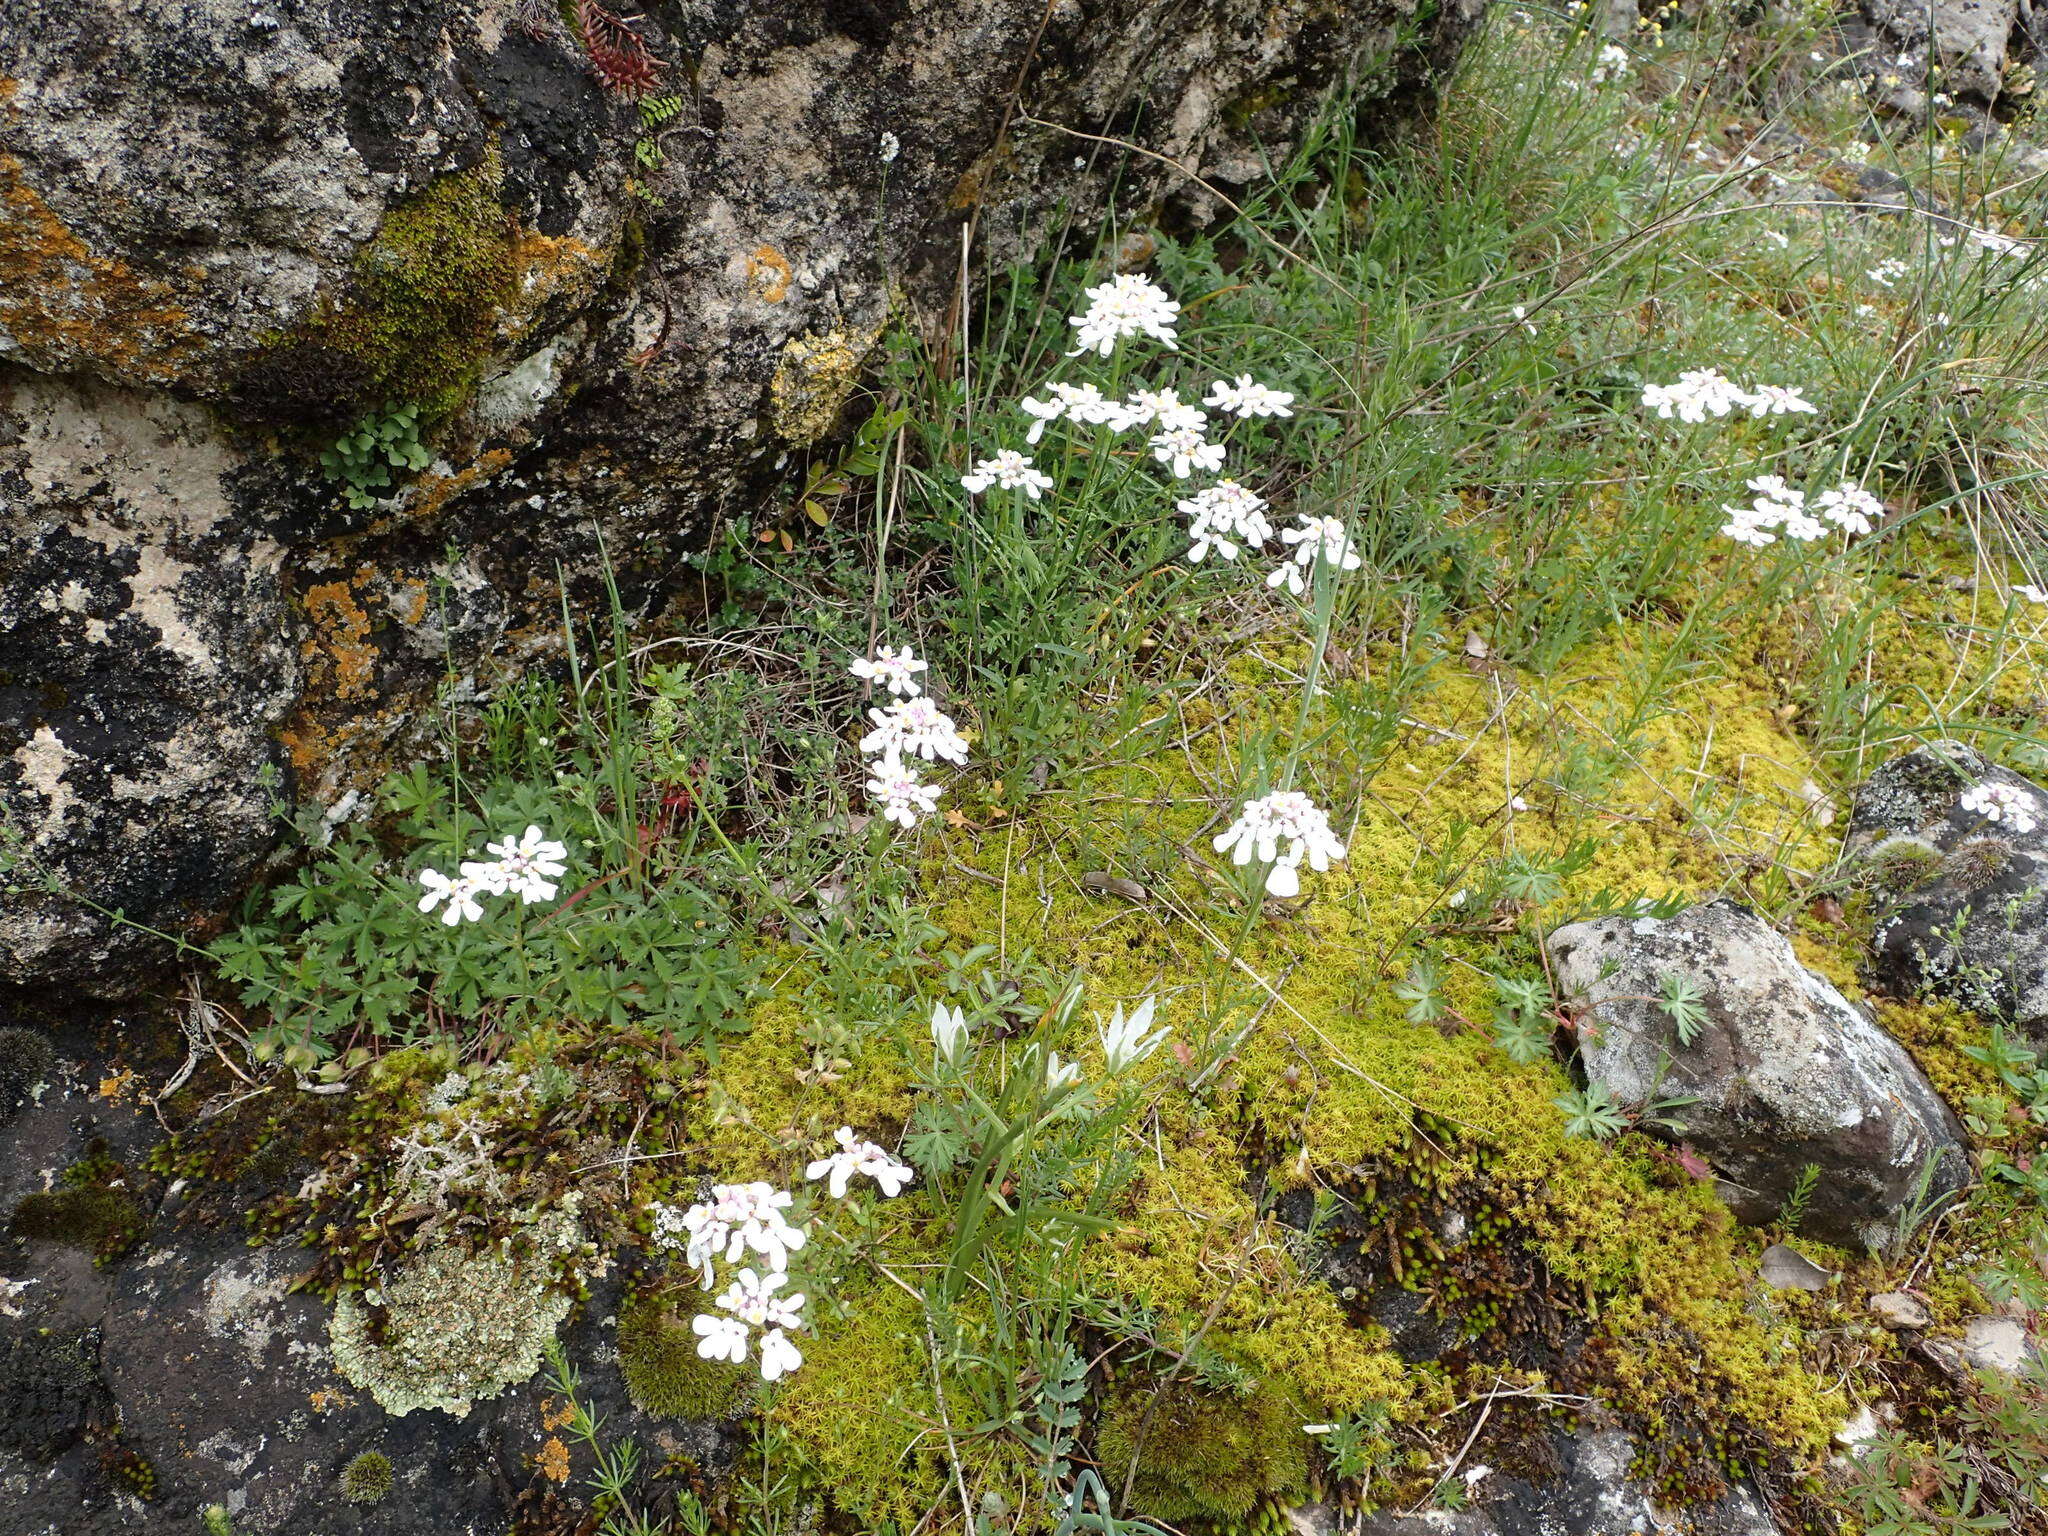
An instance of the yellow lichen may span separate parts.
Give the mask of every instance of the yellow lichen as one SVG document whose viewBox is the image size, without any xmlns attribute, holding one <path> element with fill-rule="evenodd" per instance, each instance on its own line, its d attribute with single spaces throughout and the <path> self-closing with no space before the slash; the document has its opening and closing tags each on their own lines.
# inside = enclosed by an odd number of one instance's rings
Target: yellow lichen
<svg viewBox="0 0 2048 1536">
<path fill-rule="evenodd" d="M 832 430 L 860 375 L 863 362 L 880 333 L 875 330 L 856 332 L 837 327 L 821 335 L 812 331 L 789 341 L 784 347 L 769 389 L 775 429 L 786 440 L 802 446 L 819 440 Z"/>
</svg>

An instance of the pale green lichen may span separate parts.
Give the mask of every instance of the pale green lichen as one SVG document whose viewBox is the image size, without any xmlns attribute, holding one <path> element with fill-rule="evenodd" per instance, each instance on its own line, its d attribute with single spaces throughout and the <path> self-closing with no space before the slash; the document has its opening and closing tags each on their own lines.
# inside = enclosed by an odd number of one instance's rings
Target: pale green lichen
<svg viewBox="0 0 2048 1536">
<path fill-rule="evenodd" d="M 502 1243 L 474 1254 L 449 1243 L 428 1247 L 379 1291 L 340 1297 L 330 1321 L 330 1342 L 337 1371 L 395 1417 L 428 1407 L 464 1417 L 476 1400 L 486 1399 L 536 1374 L 543 1350 L 571 1306 L 571 1298 L 552 1273 L 555 1259 L 578 1252 L 584 1241 L 572 1219 L 558 1214 L 537 1221 L 520 1244 Z"/>
</svg>

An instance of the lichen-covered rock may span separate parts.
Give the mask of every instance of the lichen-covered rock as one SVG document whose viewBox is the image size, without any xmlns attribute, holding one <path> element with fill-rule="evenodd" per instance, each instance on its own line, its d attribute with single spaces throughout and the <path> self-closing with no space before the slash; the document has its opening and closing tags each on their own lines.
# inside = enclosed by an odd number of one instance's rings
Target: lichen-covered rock
<svg viewBox="0 0 2048 1536">
<path fill-rule="evenodd" d="M 2048 793 L 1961 743 L 1942 741 L 1921 747 L 1881 765 L 1857 792 L 1844 857 L 1872 887 L 1876 898 L 1871 967 L 1877 984 L 1903 995 L 1931 992 L 1984 1015 L 2010 1023 L 2038 1043 L 2048 1043 Z M 2007 815 L 1994 820 L 1961 804 L 1979 786 L 1997 786 L 2018 797 L 2031 825 Z"/>
<path fill-rule="evenodd" d="M 1764 1221 L 1776 1216 L 1810 1164 L 1818 1169 L 1802 1230 L 1842 1245 L 1884 1244 L 1893 1213 L 1910 1197 L 1929 1158 L 1936 1159 L 1930 1188 L 1938 1194 L 1961 1186 L 1967 1169 L 1959 1125 L 1909 1055 L 1828 982 L 1799 964 L 1787 939 L 1732 901 L 1719 901 L 1689 908 L 1672 919 L 1613 917 L 1560 927 L 1547 940 L 1559 989 L 1580 1014 L 1585 1072 L 1628 1104 L 1683 1095 L 1695 1100 L 1675 1111 L 1687 1142 L 1713 1164 L 1731 1208 L 1745 1220 Z M 1667 976 L 1681 978 L 1698 991 L 1704 1018 L 1690 1044 L 1681 1043 L 1676 1022 L 1659 1002 Z"/>
<path fill-rule="evenodd" d="M 602 612 L 607 555 L 634 610 L 659 609 L 722 510 L 754 507 L 841 418 L 867 352 L 893 313 L 943 313 L 969 225 L 981 259 L 1025 252 L 1057 204 L 1087 225 L 1110 201 L 1119 223 L 1204 216 L 1211 196 L 1151 159 L 1131 163 L 1045 123 L 1122 133 L 1228 187 L 1254 179 L 1337 81 L 1408 94 L 1477 18 L 1474 0 L 1416 10 L 1401 0 L 1203 0 L 1167 11 L 1147 0 L 1041 6 L 965 0 L 660 7 L 640 23 L 660 71 L 646 110 L 602 88 L 574 35 L 519 0 L 192 0 L 171 9 L 90 0 L 24 0 L 0 20 L 0 551 L 0 807 L 26 836 L 40 882 L 0 911 L 0 982 L 63 982 L 118 996 L 164 950 L 105 910 L 172 933 L 203 932 L 272 846 L 272 795 L 328 805 L 407 754 L 445 671 L 518 663 L 554 649 L 564 572 L 574 607 Z M 348 430 L 405 409 L 430 461 L 420 472 L 361 463 L 353 498 L 319 460 Z"/>
<path fill-rule="evenodd" d="M 2002 84 L 2008 50 L 2020 12 L 2019 0 L 1875 0 L 1866 0 L 1864 11 L 1880 32 L 1879 45 L 1887 73 L 1903 76 L 1902 84 L 1917 84 L 1924 79 L 1929 50 L 1934 54 L 1937 84 L 1943 89 L 1988 104 L 1998 99 Z"/>
</svg>

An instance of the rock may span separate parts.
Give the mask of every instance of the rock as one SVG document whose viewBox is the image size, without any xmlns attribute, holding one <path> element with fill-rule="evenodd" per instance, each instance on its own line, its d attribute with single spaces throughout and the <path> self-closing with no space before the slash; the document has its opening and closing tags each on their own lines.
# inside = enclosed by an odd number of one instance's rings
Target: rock
<svg viewBox="0 0 2048 1536">
<path fill-rule="evenodd" d="M 0 981 L 128 994 L 165 948 L 99 909 L 178 934 L 205 935 L 274 846 L 273 792 L 301 806 L 331 806 L 416 752 L 449 664 L 473 691 L 485 668 L 558 656 L 562 571 L 575 612 L 604 616 L 606 551 L 634 616 L 660 611 L 721 514 L 754 510 L 841 421 L 870 349 L 893 314 L 944 314 L 970 224 L 978 263 L 1028 253 L 1058 207 L 1078 227 L 1206 218 L 1213 197 L 1164 166 L 1040 124 L 1115 129 L 1227 186 L 1257 177 L 1339 82 L 1411 101 L 1478 18 L 1476 0 L 1417 10 L 1403 0 L 1196 0 L 1163 22 L 1152 0 L 1026 7 L 986 0 L 690 5 L 638 21 L 658 75 L 647 106 L 602 89 L 581 46 L 540 7 L 509 0 L 194 0 L 168 11 L 107 0 L 19 0 L 0 21 L 8 81 L 0 145 L 0 809 L 27 838 L 40 879 L 0 909 Z M 410 408 L 430 465 L 350 502 L 318 456 L 360 420 Z"/>
<path fill-rule="evenodd" d="M 1889 56 L 1902 51 L 1910 63 L 1899 64 L 1887 59 L 1888 68 L 1908 78 L 1924 78 L 1925 61 L 1930 44 L 1936 57 L 1938 85 L 1955 94 L 1973 96 L 1987 104 L 1996 100 L 2001 87 L 2007 49 L 2019 16 L 2019 0 L 1865 0 L 1864 11 L 1880 30 L 1880 42 Z"/>
<path fill-rule="evenodd" d="M 1761 1256 L 1759 1270 L 1766 1283 L 1776 1289 L 1797 1289 L 1812 1292 L 1821 1291 L 1836 1278 L 1835 1273 L 1814 1263 L 1796 1250 L 1784 1244 L 1772 1244 Z"/>
<path fill-rule="evenodd" d="M 1338 1520 L 1326 1505 L 1290 1511 L 1290 1524 L 1298 1536 L 1336 1536 L 1341 1531 L 1363 1536 L 1659 1536 L 1679 1528 L 1697 1536 L 1782 1536 L 1761 1497 L 1748 1485 L 1738 1485 L 1721 1497 L 1676 1510 L 1660 1509 L 1649 1489 L 1629 1474 L 1636 1448 L 1626 1433 L 1616 1429 L 1584 1428 L 1576 1432 L 1557 1432 L 1550 1438 L 1560 1476 L 1537 1483 L 1494 1470 L 1472 1484 L 1469 1508 L 1456 1512 L 1435 1509 L 1415 1515 L 1389 1511 Z"/>
<path fill-rule="evenodd" d="M 1962 1361 L 1977 1371 L 2007 1376 L 2018 1376 L 2034 1357 L 2035 1350 L 2024 1326 L 2017 1319 L 2001 1316 L 1982 1316 L 1970 1320 L 1965 1326 L 1960 1345 Z"/>
<path fill-rule="evenodd" d="M 1959 742 L 1931 743 L 1880 766 L 1857 792 L 1844 855 L 1874 889 L 1878 899 L 1871 966 L 1876 984 L 1899 994 L 1933 993 L 2016 1028 L 2037 1044 L 2048 1044 L 2048 798 L 2039 787 Z M 1961 805 L 1963 795 L 1987 785 L 2017 796 L 2034 824 L 2028 827 L 2008 817 L 1995 822 Z"/>
<path fill-rule="evenodd" d="M 1869 1445 L 1885 1431 L 1888 1414 L 1880 1412 L 1889 1405 L 1880 1405 L 1876 1410 L 1869 1404 L 1859 1405 L 1855 1414 L 1836 1430 L 1833 1440 L 1852 1457 L 1860 1457 Z"/>
<path fill-rule="evenodd" d="M 1582 1048 L 1585 1070 L 1627 1104 L 1686 1094 L 1697 1100 L 1675 1111 L 1687 1142 L 1715 1166 L 1731 1208 L 1745 1221 L 1775 1218 L 1810 1164 L 1819 1168 L 1802 1229 L 1815 1238 L 1844 1245 L 1885 1242 L 1892 1214 L 1912 1195 L 1923 1166 L 1935 1158 L 1931 1192 L 1960 1188 L 1966 1169 L 1960 1127 L 1911 1058 L 1828 982 L 1799 965 L 1787 940 L 1735 902 L 1719 901 L 1687 909 L 1672 919 L 1611 917 L 1559 928 L 1548 939 L 1557 984 L 1591 1032 Z M 1656 1000 L 1667 976 L 1685 979 L 1700 995 L 1704 1018 L 1691 1045 L 1681 1044 L 1674 1022 Z"/>
<path fill-rule="evenodd" d="M 1895 1291 L 1872 1294 L 1868 1301 L 1869 1310 L 1886 1326 L 1895 1330 L 1923 1329 L 1932 1322 L 1931 1314 L 1923 1303 L 1908 1293 Z"/>
</svg>

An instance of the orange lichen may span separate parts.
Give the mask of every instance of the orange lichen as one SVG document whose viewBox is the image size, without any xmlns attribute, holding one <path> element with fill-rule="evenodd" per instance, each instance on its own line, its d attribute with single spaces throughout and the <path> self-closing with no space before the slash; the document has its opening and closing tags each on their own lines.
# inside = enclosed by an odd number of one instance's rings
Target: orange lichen
<svg viewBox="0 0 2048 1536">
<path fill-rule="evenodd" d="M 747 259 L 747 276 L 760 298 L 769 303 L 779 303 L 786 297 L 791 281 L 792 271 L 789 261 L 771 245 L 761 245 Z"/>
<path fill-rule="evenodd" d="M 376 650 L 367 643 L 371 623 L 346 582 L 338 580 L 309 587 L 302 601 L 315 633 L 303 645 L 303 653 L 312 667 L 311 690 L 344 701 L 368 692 L 375 670 Z"/>
</svg>

